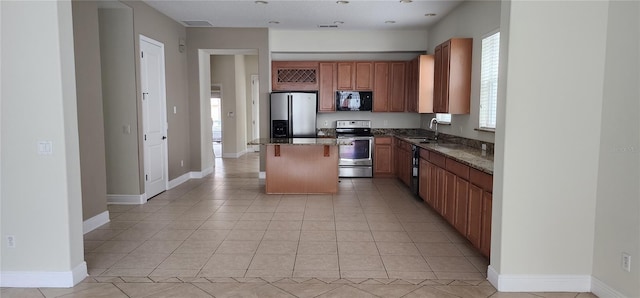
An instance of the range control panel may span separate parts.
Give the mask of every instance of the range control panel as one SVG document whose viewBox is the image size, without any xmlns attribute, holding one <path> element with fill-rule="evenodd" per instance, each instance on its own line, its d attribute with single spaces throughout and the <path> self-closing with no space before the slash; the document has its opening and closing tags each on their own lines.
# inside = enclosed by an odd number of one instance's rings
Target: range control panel
<svg viewBox="0 0 640 298">
<path fill-rule="evenodd" d="M 370 128 L 371 126 L 371 121 L 369 120 L 337 120 L 336 123 L 336 128 Z"/>
</svg>

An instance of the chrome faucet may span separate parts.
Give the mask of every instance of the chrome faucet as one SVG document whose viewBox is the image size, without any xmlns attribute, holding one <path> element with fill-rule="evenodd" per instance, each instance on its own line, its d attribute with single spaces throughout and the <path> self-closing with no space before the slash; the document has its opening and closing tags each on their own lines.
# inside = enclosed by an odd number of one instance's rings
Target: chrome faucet
<svg viewBox="0 0 640 298">
<path fill-rule="evenodd" d="M 434 140 L 437 141 L 438 139 L 438 122 L 436 118 L 432 118 L 430 122 L 429 127 L 431 129 L 433 129 L 434 122 L 435 124 L 435 135 Z"/>
</svg>

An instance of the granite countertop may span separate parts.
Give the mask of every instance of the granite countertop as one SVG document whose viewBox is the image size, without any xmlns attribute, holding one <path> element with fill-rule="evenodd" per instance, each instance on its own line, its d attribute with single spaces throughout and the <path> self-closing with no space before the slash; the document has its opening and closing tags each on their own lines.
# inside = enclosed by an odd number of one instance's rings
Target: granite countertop
<svg viewBox="0 0 640 298">
<path fill-rule="evenodd" d="M 485 151 L 461 144 L 440 141 L 436 142 L 432 140 L 427 143 L 421 143 L 426 137 L 413 136 L 394 135 L 421 148 L 437 152 L 480 171 L 493 175 L 493 154 L 489 154 Z"/>
<path fill-rule="evenodd" d="M 332 146 L 339 145 L 349 145 L 352 143 L 347 140 L 341 140 L 334 138 L 258 138 L 260 139 L 255 139 L 249 142 L 248 145 L 328 145 Z"/>
<path fill-rule="evenodd" d="M 478 170 L 493 175 L 493 155 L 488 155 L 486 152 L 484 153 L 480 150 L 462 145 L 458 144 L 442 143 L 444 144 L 434 143 L 429 143 L 425 144 L 417 143 L 418 146 L 425 149 L 435 151 Z"/>
</svg>

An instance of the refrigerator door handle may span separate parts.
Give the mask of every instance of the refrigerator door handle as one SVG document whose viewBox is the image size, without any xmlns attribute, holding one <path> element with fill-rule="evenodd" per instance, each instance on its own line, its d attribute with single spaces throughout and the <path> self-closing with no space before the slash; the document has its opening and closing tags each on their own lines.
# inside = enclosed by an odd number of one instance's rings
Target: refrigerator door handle
<svg viewBox="0 0 640 298">
<path fill-rule="evenodd" d="M 293 117 L 292 108 L 293 100 L 293 96 L 294 95 L 290 94 L 286 97 L 288 97 L 288 117 L 289 121 L 288 130 L 288 137 L 291 138 L 293 137 Z"/>
</svg>

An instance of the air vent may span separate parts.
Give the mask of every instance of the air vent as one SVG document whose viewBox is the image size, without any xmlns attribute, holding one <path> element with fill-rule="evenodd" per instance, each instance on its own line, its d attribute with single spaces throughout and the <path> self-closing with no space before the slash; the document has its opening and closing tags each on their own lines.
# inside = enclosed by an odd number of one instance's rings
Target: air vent
<svg viewBox="0 0 640 298">
<path fill-rule="evenodd" d="M 213 27 L 213 25 L 207 21 L 182 21 L 184 24 L 190 27 Z"/>
<path fill-rule="evenodd" d="M 331 25 L 318 25 L 318 28 L 338 28 L 338 25 L 334 24 L 329 24 Z"/>
</svg>

